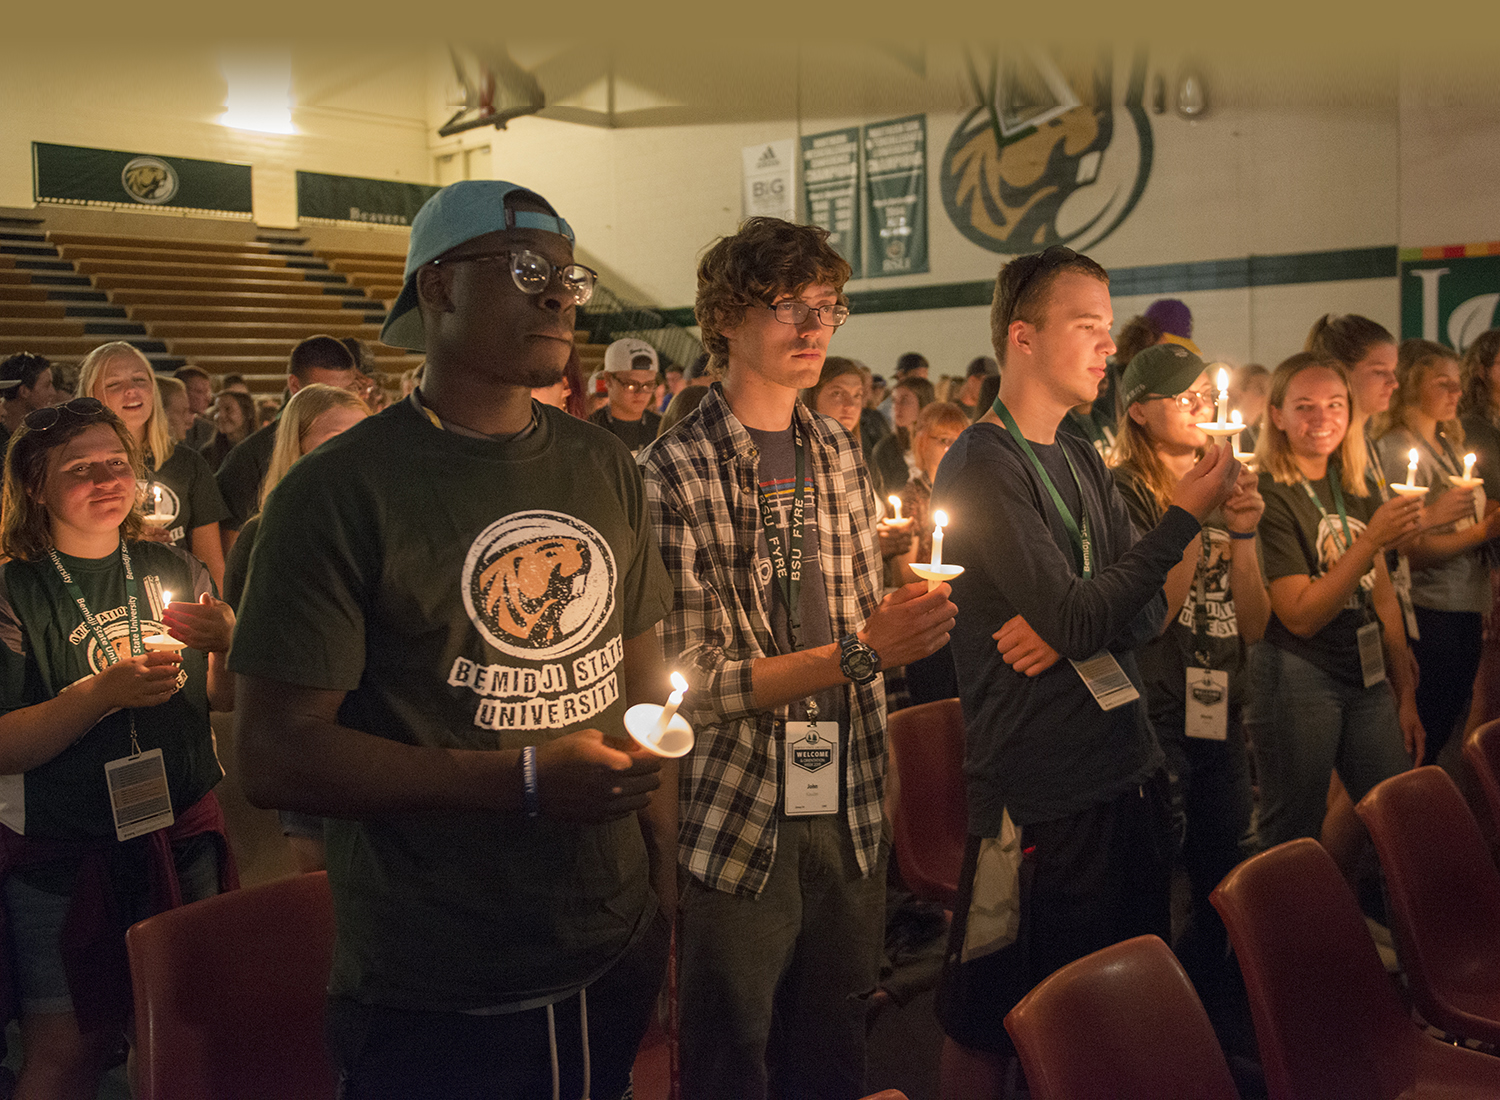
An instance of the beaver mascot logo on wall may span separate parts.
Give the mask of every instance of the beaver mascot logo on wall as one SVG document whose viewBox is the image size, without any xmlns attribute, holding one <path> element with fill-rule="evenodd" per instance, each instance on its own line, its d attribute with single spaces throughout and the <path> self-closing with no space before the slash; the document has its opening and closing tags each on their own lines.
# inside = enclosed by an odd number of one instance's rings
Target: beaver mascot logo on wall
<svg viewBox="0 0 1500 1100">
<path fill-rule="evenodd" d="M 487 641 L 505 654 L 533 660 L 551 660 L 570 654 L 591 643 L 612 614 L 617 566 L 606 542 L 590 525 L 565 514 L 537 511 L 510 515 L 486 528 L 471 546 L 462 575 L 466 612 Z"/>
<path fill-rule="evenodd" d="M 171 165 L 157 157 L 141 156 L 132 159 L 122 168 L 121 179 L 123 188 L 132 199 L 145 204 L 158 205 L 169 201 L 176 195 L 179 185 L 178 175 Z"/>
<path fill-rule="evenodd" d="M 1111 234 L 1136 207 L 1150 174 L 1153 147 L 1150 124 L 1143 104 L 1146 66 L 1144 53 L 1132 60 L 1123 88 L 1117 90 L 1114 58 L 1107 54 L 1067 73 L 1048 56 L 1038 53 L 970 62 L 971 89 L 980 103 L 957 127 L 943 155 L 940 175 L 944 207 L 955 226 L 971 241 L 990 251 L 1015 255 L 1062 243 L 1085 250 Z"/>
</svg>

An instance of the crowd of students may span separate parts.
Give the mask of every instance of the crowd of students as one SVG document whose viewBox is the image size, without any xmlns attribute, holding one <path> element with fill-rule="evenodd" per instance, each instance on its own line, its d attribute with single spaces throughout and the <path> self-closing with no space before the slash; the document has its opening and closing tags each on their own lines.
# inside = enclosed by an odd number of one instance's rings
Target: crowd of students
<svg viewBox="0 0 1500 1100">
<path fill-rule="evenodd" d="M 356 348 L 314 335 L 291 352 L 285 409 L 262 429 L 249 395 L 221 389 L 193 369 L 162 379 L 129 343 L 106 343 L 83 360 L 73 396 L 52 392 L 50 364 L 31 355 L 7 359 L 0 581 L 0 869 L 25 1062 L 16 1096 L 90 1097 L 118 1049 L 130 1006 L 121 942 L 128 921 L 235 886 L 208 710 L 237 710 L 242 782 L 252 802 L 279 810 L 303 867 L 327 866 L 339 916 L 327 1035 L 345 1097 L 623 1095 L 675 938 L 684 1096 L 862 1097 L 867 1015 L 879 982 L 887 900 L 886 717 L 894 705 L 958 696 L 964 706 L 969 837 L 938 998 L 945 1097 L 1000 1096 L 1010 1046 L 999 1020 L 1046 973 L 1101 946 L 1147 931 L 1171 940 L 1170 875 L 1180 859 L 1192 904 L 1175 946 L 1206 1000 L 1234 1001 L 1239 979 L 1208 892 L 1249 851 L 1299 836 L 1322 837 L 1353 878 L 1364 846 L 1351 806 L 1381 779 L 1426 760 L 1494 704 L 1496 544 L 1500 523 L 1500 330 L 1458 354 L 1354 316 L 1326 316 L 1276 369 L 1239 367 L 1229 390 L 1255 448 L 1241 458 L 1197 427 L 1224 409 L 1181 302 L 1160 302 L 1113 337 L 1108 275 L 1087 257 L 1057 246 L 1002 267 L 990 316 L 993 350 L 938 394 L 922 355 L 902 355 L 889 390 L 862 363 L 829 355 L 851 272 L 821 229 L 755 217 L 699 262 L 696 310 L 706 358 L 670 378 L 650 343 L 626 337 L 608 347 L 595 409 L 571 342 L 596 275 L 572 259 L 573 231 L 545 199 L 513 184 L 476 180 L 442 189 L 414 220 L 403 285 L 381 339 L 426 355 L 396 404 L 374 417 Z M 668 668 L 683 674 L 695 748 L 678 762 L 644 751 L 626 734 L 626 706 L 665 699 Z M 948 513 L 943 558 L 964 572 L 932 588 L 911 569 L 933 559 L 936 510 Z M 1459 485 L 1471 464 L 1488 493 Z"/>
</svg>

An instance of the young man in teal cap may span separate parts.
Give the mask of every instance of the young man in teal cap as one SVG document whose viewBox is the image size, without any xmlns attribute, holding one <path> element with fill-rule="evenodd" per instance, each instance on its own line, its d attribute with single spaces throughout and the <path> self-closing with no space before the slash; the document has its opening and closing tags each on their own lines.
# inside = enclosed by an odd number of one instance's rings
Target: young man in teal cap
<svg viewBox="0 0 1500 1100">
<path fill-rule="evenodd" d="M 623 749 L 626 704 L 664 696 L 655 624 L 670 608 L 671 590 L 652 535 L 641 478 L 629 453 L 612 435 L 531 400 L 530 389 L 558 381 L 571 351 L 576 306 L 590 297 L 595 273 L 573 262 L 572 230 L 539 195 L 500 181 L 465 181 L 438 192 L 414 219 L 403 289 L 381 333 L 385 342 L 427 354 L 419 390 L 296 464 L 267 505 L 244 599 L 232 667 L 239 675 L 239 739 L 245 788 L 253 803 L 326 816 L 329 877 L 339 919 L 327 1023 L 344 1097 L 533 1097 L 555 1094 L 620 1097 L 662 979 L 675 886 L 675 792 L 657 759 Z"/>
</svg>

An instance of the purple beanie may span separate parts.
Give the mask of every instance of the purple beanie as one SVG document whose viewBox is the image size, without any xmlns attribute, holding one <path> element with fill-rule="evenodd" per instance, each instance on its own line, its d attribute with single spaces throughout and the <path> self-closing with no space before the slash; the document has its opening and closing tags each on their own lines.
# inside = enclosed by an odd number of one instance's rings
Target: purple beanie
<svg viewBox="0 0 1500 1100">
<path fill-rule="evenodd" d="M 1164 333 L 1168 333 L 1185 338 L 1192 338 L 1192 313 L 1185 303 L 1177 299 L 1158 299 L 1146 310 L 1144 316 Z"/>
</svg>

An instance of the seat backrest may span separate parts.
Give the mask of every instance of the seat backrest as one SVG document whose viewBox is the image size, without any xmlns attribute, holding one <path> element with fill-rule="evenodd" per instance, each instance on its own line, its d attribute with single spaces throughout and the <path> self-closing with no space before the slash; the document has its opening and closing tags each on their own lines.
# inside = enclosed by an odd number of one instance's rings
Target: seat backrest
<svg viewBox="0 0 1500 1100">
<path fill-rule="evenodd" d="M 1385 1093 L 1382 1064 L 1403 1057 L 1420 1035 L 1392 986 L 1357 904 L 1330 856 L 1316 841 L 1304 838 L 1283 843 L 1240 864 L 1216 888 L 1210 898 L 1222 917 L 1245 979 L 1270 1100 L 1317 1100 L 1337 1096 L 1379 1097 Z"/>
<path fill-rule="evenodd" d="M 1356 807 L 1373 840 L 1385 875 L 1396 943 L 1418 1007 L 1429 1021 L 1460 1035 L 1492 1041 L 1498 1026 L 1493 1020 L 1483 1024 L 1485 1034 L 1476 1034 L 1449 993 L 1462 993 L 1493 977 L 1500 954 L 1500 877 L 1475 820 L 1457 786 L 1443 769 L 1430 765 L 1398 774 L 1375 786 Z"/>
<path fill-rule="evenodd" d="M 893 712 L 889 719 L 889 731 L 899 784 L 898 796 L 893 811 L 893 845 L 901 875 L 915 897 L 954 907 L 968 825 L 963 771 L 964 747 L 964 721 L 958 698 L 927 703 Z"/>
<path fill-rule="evenodd" d="M 1475 728 L 1465 739 L 1462 747 L 1464 759 L 1476 776 L 1488 810 L 1491 835 L 1496 841 L 1498 851 L 1500 851 L 1500 718 Z"/>
<path fill-rule="evenodd" d="M 127 939 L 136 1010 L 138 1100 L 249 1100 L 274 1096 L 284 1100 L 332 1100 L 336 1084 L 324 1043 L 324 1005 L 332 958 L 334 917 L 326 873 L 318 872 L 238 890 L 156 915 L 129 928 Z"/>
<path fill-rule="evenodd" d="M 1091 1096 L 1116 1100 L 1237 1100 L 1239 1095 L 1208 1018 L 1185 972 L 1163 940 L 1147 935 L 1112 945 L 1063 967 L 1044 980 L 1013 1008 L 1004 1021 L 1020 1056 L 1030 1091 L 1035 1100 L 1074 1100 Z"/>
</svg>

